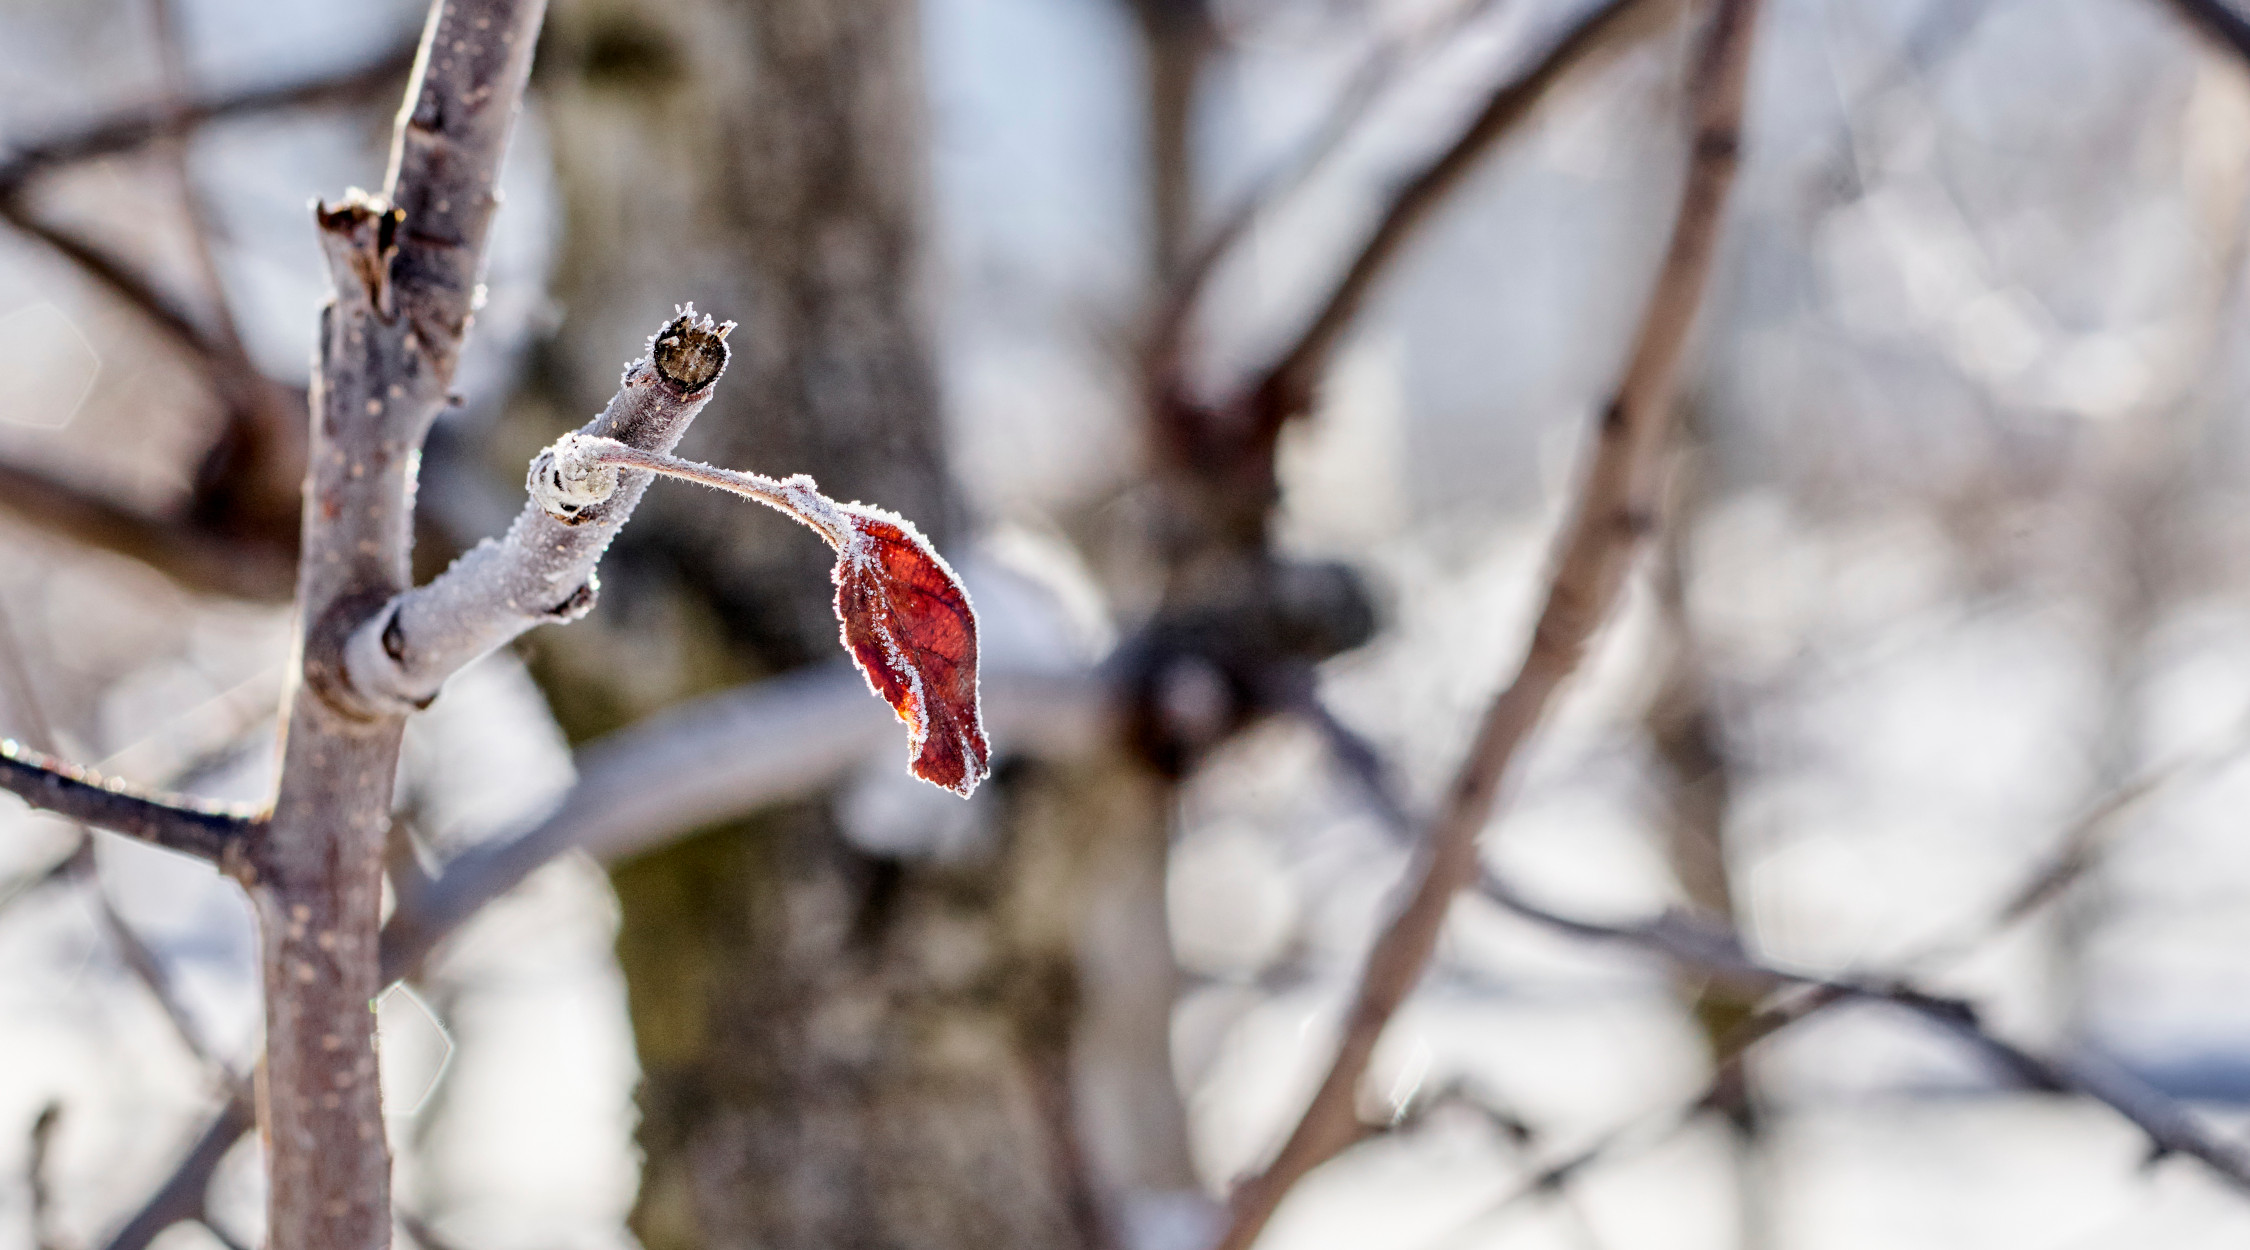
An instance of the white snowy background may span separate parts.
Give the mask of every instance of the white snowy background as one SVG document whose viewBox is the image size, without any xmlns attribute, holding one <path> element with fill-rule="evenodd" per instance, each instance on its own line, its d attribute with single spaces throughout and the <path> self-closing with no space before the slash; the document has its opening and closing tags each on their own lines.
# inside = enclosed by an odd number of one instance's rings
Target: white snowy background
<svg viewBox="0 0 2250 1250">
<path fill-rule="evenodd" d="M 2139 775 L 2200 759 L 2127 813 L 2094 877 L 2057 907 L 1922 972 L 2022 1038 L 2106 1054 L 2231 1123 L 2250 1089 L 2250 771 L 2237 766 L 2250 690 L 2240 277 L 2250 201 L 2250 77 L 2147 0 L 1769 0 L 1738 196 L 1691 387 L 1712 465 L 1691 538 L 1692 604 L 1737 767 L 1730 832 L 1739 913 L 1764 952 L 1822 970 L 1887 969 L 1979 926 L 2078 813 Z M 1466 1114 L 1355 1151 L 1302 1187 L 1263 1244 L 1278 1250 L 1558 1246 L 1615 1250 L 2227 1247 L 2250 1240 L 2250 1204 L 2186 1161 L 2143 1166 L 2143 1143 L 2100 1106 L 2012 1091 L 1928 1028 L 1869 1007 L 1832 1011 L 1762 1048 L 1752 1068 L 1773 1125 L 1755 1161 L 1710 1127 L 1654 1132 L 1706 1079 L 1702 1044 L 1675 982 L 1646 963 L 1570 944 L 1465 900 L 1427 983 L 1385 1038 L 1370 1085 L 1399 1100 L 1462 1078 L 1541 1131 L 1530 1152 Z M 1357 327 L 1318 415 L 1286 443 L 1285 542 L 1368 570 L 1388 605 L 1384 635 L 1323 675 L 1337 712 L 1391 753 L 1415 802 L 1431 801 L 1522 640 L 1581 432 L 1612 380 L 1666 231 L 1680 160 L 1683 31 L 1645 45 L 1559 96 L 1432 224 Z M 1136 39 L 1114 0 L 926 0 L 940 332 L 957 471 L 987 524 L 990 559 L 1077 583 L 1056 519 L 1113 502 L 1138 454 L 1123 342 L 1140 310 L 1144 227 Z M 402 1200 L 473 1250 L 629 1246 L 633 1060 L 601 871 L 576 860 L 546 870 L 451 943 L 421 996 L 394 992 L 380 1011 Z M 1403 857 L 1300 729 L 1276 725 L 1240 739 L 1185 788 L 1169 898 L 1185 975 L 1174 1039 L 1205 1178 L 1214 1193 L 1273 1148 L 1325 1063 L 1330 1033 Z M 141 569 L 0 526 L 0 611 L 65 753 L 136 779 L 242 798 L 265 792 L 289 616 L 183 596 Z M 32 1119 L 61 1105 L 50 1175 L 63 1232 L 90 1243 L 169 1168 L 214 1092 L 110 947 L 85 887 L 41 886 L 0 907 L 0 1250 L 32 1245 L 24 1180 Z M 153 504 L 181 494 L 210 414 L 181 410 L 182 364 L 40 248 L 0 231 L 0 451 Z M 1544 898 L 1624 918 L 1676 903 L 1637 721 L 1651 687 L 1652 597 L 1640 586 L 1531 754 L 1486 852 Z M 1390 186 L 1572 2 L 1497 0 L 1378 104 L 1360 134 L 1221 274 L 1202 365 L 1221 378 L 1288 333 Z M 381 111 L 230 122 L 197 135 L 190 159 L 217 211 L 224 276 L 255 357 L 276 376 L 303 377 L 322 282 L 306 202 L 381 177 Z M 1265 0 L 1220 6 L 1230 40 L 1196 141 L 1214 208 L 1294 147 L 1373 43 L 1445 20 L 1442 0 Z M 403 793 L 425 837 L 451 848 L 506 831 L 569 783 L 570 758 L 528 677 L 504 654 L 463 675 L 412 732 Z M 248 915 L 230 887 L 199 865 L 104 836 L 99 888 L 159 949 L 212 1048 L 246 1064 L 258 1025 Z M 143 6 L 99 0 L 12 0 L 0 9 L 0 146 L 147 97 L 157 72 Z M 416 28 L 416 5 L 182 4 L 196 83 L 215 90 L 355 63 Z M 551 305 L 542 283 L 557 227 L 537 110 L 518 134 L 466 391 L 495 393 Z M 191 288 L 166 182 L 145 161 L 74 169 L 42 201 Z M 2164 492 L 2185 551 L 2161 601 L 2120 606 L 2136 569 L 2109 483 L 2148 448 L 2189 446 L 2188 467 Z M 35 879 L 78 835 L 0 802 L 0 882 Z M 1483 1214 L 1535 1167 L 1609 1133 L 1647 1134 L 1551 1195 Z M 260 1182 L 247 1144 L 223 1175 L 217 1220 L 254 1244 Z M 2121 678 L 2115 620 L 2142 611 Z M 5 706 L 0 733 L 28 734 L 36 712 Z"/>
</svg>

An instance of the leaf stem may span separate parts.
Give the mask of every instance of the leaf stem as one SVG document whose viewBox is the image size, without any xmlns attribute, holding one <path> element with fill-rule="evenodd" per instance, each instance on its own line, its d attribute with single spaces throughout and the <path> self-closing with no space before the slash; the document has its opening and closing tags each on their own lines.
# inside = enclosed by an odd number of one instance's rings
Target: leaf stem
<svg viewBox="0 0 2250 1250">
<path fill-rule="evenodd" d="M 613 439 L 582 435 L 569 437 L 554 449 L 558 461 L 590 466 L 639 469 L 727 491 L 781 511 L 820 533 L 832 548 L 842 551 L 851 540 L 852 529 L 839 506 L 820 492 L 813 478 L 800 474 L 782 480 L 752 472 L 731 470 L 635 447 Z"/>
</svg>

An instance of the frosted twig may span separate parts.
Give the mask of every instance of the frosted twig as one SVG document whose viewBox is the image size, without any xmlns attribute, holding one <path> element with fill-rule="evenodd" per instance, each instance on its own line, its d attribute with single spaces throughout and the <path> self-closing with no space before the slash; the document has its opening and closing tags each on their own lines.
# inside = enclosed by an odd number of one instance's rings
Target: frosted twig
<svg viewBox="0 0 2250 1250">
<path fill-rule="evenodd" d="M 841 550 L 851 541 L 851 528 L 834 502 L 820 494 L 813 479 L 802 474 L 779 480 L 752 472 L 730 470 L 628 445 L 613 439 L 580 432 L 566 435 L 534 461 L 527 486 L 534 502 L 564 524 L 577 524 L 585 510 L 608 499 L 620 484 L 617 469 L 636 469 L 704 485 L 750 499 L 793 517 L 821 535 L 832 548 Z"/>
<path fill-rule="evenodd" d="M 249 839 L 261 829 L 264 820 L 245 805 L 210 803 L 190 797 L 146 789 L 81 768 L 9 740 L 0 740 L 0 785 L 33 806 L 77 821 L 226 866 L 245 850 Z"/>
<path fill-rule="evenodd" d="M 399 594 L 359 626 L 345 645 L 346 684 L 353 695 L 374 708 L 409 709 L 425 705 L 455 671 L 538 625 L 576 620 L 592 608 L 598 589 L 596 564 L 635 509 L 651 478 L 643 469 L 614 470 L 573 463 L 572 489 L 566 491 L 551 449 L 533 464 L 527 503 L 504 536 L 479 543 L 431 583 Z M 727 359 L 726 337 L 733 323 L 718 323 L 688 307 L 652 336 L 647 355 L 627 366 L 617 394 L 600 415 L 557 447 L 587 440 L 659 454 L 674 447 L 710 399 Z M 581 468 L 604 480 L 598 485 L 579 479 Z"/>
</svg>

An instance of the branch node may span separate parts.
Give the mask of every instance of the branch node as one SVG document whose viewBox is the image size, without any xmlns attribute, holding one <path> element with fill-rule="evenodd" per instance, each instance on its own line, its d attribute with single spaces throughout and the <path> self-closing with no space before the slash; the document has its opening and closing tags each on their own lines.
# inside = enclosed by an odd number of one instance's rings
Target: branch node
<svg viewBox="0 0 2250 1250">
<path fill-rule="evenodd" d="M 590 574 L 587 581 L 580 586 L 563 601 L 547 612 L 555 623 L 572 623 L 584 617 L 595 607 L 598 598 L 599 586 L 598 574 Z"/>
<path fill-rule="evenodd" d="M 713 384 L 723 373 L 730 354 L 725 340 L 735 327 L 734 321 L 717 322 L 707 314 L 697 314 L 692 302 L 675 308 L 675 317 L 649 339 L 647 357 L 660 376 L 684 396 L 694 394 Z"/>
<path fill-rule="evenodd" d="M 543 512 L 564 525 L 576 526 L 591 518 L 588 511 L 612 498 L 620 482 L 619 469 L 590 456 L 591 439 L 576 431 L 567 433 L 532 459 L 527 474 L 526 491 Z"/>
<path fill-rule="evenodd" d="M 330 261 L 330 268 L 340 285 L 347 274 L 354 280 L 372 307 L 387 321 L 392 314 L 390 269 L 399 249 L 399 234 L 405 219 L 405 212 L 381 196 L 352 187 L 338 204 L 316 203 L 316 218 Z"/>
</svg>

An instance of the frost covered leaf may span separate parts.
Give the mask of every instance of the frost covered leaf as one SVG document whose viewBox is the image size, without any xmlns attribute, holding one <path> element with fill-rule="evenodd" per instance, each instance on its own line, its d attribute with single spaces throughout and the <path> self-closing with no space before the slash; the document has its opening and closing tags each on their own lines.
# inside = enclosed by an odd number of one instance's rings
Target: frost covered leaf
<svg viewBox="0 0 2250 1250">
<path fill-rule="evenodd" d="M 832 576 L 837 588 L 835 604 L 843 642 L 874 691 L 888 702 L 910 731 L 911 767 L 918 777 L 967 797 L 989 773 L 989 744 L 982 725 L 978 693 L 976 620 L 968 596 L 952 571 L 909 523 L 855 504 L 834 506 L 850 528 L 850 537 L 840 544 Z"/>
<path fill-rule="evenodd" d="M 535 458 L 528 481 L 534 499 L 550 516 L 567 523 L 618 489 L 617 467 L 641 469 L 739 494 L 786 513 L 821 534 L 837 552 L 835 609 L 843 643 L 876 693 L 888 702 L 910 731 L 911 769 L 921 779 L 967 797 L 989 773 L 989 750 L 979 707 L 977 627 L 973 607 L 957 576 L 909 521 L 880 509 L 830 500 L 803 474 L 780 479 L 688 461 L 602 437 L 571 433 Z"/>
</svg>

